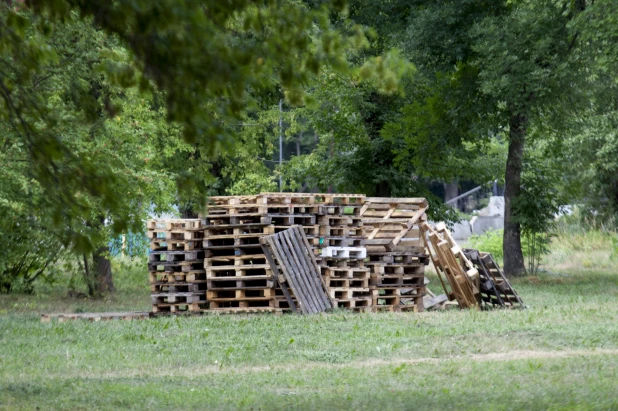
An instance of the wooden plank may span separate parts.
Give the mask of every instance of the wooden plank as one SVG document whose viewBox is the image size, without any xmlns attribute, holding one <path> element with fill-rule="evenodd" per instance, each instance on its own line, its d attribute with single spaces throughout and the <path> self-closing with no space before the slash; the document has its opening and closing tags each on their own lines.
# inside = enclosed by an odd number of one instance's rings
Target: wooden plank
<svg viewBox="0 0 618 411">
<path fill-rule="evenodd" d="M 301 308 L 301 312 L 308 314 L 317 312 L 317 309 L 314 305 L 313 301 L 305 295 L 302 291 L 306 287 L 300 278 L 296 268 L 295 263 L 289 254 L 288 247 L 283 236 L 280 233 L 269 238 L 269 241 L 277 252 L 278 260 L 281 264 L 283 276 L 287 279 Z"/>
<path fill-rule="evenodd" d="M 326 310 L 327 308 L 324 304 L 319 292 L 319 286 L 316 284 L 311 275 L 309 263 L 306 252 L 303 252 L 304 244 L 301 247 L 295 234 L 297 234 L 297 228 L 295 227 L 283 233 L 290 246 L 292 251 L 296 255 L 307 289 L 307 293 L 313 301 L 315 306 L 319 312 Z"/>
<path fill-rule="evenodd" d="M 334 306 L 326 291 L 328 289 L 321 274 L 321 269 L 317 266 L 312 249 L 303 231 L 299 227 L 291 233 L 296 237 L 296 238 L 299 245 L 304 252 L 304 256 L 307 264 L 307 272 L 317 292 L 318 297 L 320 300 L 324 310 L 330 309 Z M 324 292 L 319 292 L 320 289 Z"/>
<path fill-rule="evenodd" d="M 284 230 L 279 237 L 283 243 L 288 248 L 283 248 L 283 252 L 287 254 L 293 265 L 292 269 L 297 277 L 300 288 L 294 290 L 296 296 L 299 298 L 299 294 L 304 294 L 312 309 L 312 313 L 316 313 L 321 311 L 321 306 L 313 285 L 310 281 L 307 274 L 303 268 L 301 261 L 303 257 L 298 253 L 293 241 L 290 237 L 290 230 Z"/>
<path fill-rule="evenodd" d="M 265 257 L 275 275 L 273 276 L 275 283 L 279 285 L 292 311 L 296 312 L 297 308 L 289 292 L 286 281 L 280 281 L 281 272 L 275 262 L 273 256 L 272 251 L 268 245 L 261 241 Z"/>
<path fill-rule="evenodd" d="M 365 197 L 365 201 L 372 203 L 383 203 L 392 204 L 396 203 L 407 204 L 418 204 L 424 206 L 428 205 L 426 198 L 402 198 L 382 197 L 384 198 L 376 197 Z"/>
</svg>

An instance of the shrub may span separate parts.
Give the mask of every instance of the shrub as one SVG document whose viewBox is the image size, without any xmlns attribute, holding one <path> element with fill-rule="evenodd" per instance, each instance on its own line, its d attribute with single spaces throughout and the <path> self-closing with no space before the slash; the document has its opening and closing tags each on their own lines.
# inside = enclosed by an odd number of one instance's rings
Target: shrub
<svg viewBox="0 0 618 411">
<path fill-rule="evenodd" d="M 470 241 L 472 248 L 477 249 L 484 252 L 488 252 L 492 254 L 495 258 L 503 258 L 503 229 L 495 230 L 492 229 L 482 234 L 474 235 L 470 236 Z"/>
</svg>

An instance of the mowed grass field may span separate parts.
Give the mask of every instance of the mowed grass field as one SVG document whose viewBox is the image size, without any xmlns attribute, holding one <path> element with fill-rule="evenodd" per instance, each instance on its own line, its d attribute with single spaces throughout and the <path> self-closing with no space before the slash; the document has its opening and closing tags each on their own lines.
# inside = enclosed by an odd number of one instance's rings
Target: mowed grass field
<svg viewBox="0 0 618 411">
<path fill-rule="evenodd" d="M 33 296 L 16 295 L 0 296 L 0 409 L 318 409 L 569 409 L 618 409 L 618 275 L 607 253 L 587 263 L 587 251 L 566 251 L 557 244 L 547 263 L 560 269 L 512 282 L 529 308 L 521 311 L 471 311 L 449 310 L 444 312 L 359 314 L 341 312 L 314 316 L 283 315 L 171 317 L 140 321 L 40 323 L 38 313 L 56 311 L 148 310 L 148 289 L 141 273 L 118 274 L 119 293 L 106 301 L 67 299 L 53 292 Z"/>
</svg>

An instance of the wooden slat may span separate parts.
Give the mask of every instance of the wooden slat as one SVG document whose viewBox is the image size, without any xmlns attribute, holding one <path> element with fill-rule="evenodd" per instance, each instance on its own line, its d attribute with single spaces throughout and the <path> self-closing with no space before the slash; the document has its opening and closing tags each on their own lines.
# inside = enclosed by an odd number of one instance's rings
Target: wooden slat
<svg viewBox="0 0 618 411">
<path fill-rule="evenodd" d="M 316 282 L 311 270 L 312 266 L 309 260 L 307 250 L 302 242 L 297 239 L 302 235 L 304 235 L 304 231 L 299 227 L 283 232 L 283 236 L 287 239 L 292 251 L 296 254 L 301 267 L 303 268 L 302 272 L 307 295 L 313 302 L 317 312 L 324 311 L 330 307 L 326 306 L 321 295 L 321 286 Z"/>
<path fill-rule="evenodd" d="M 387 197 L 383 198 L 373 197 L 365 197 L 365 201 L 372 203 L 381 203 L 392 204 L 396 203 L 405 204 L 418 204 L 423 206 L 427 206 L 427 200 L 424 198 L 395 198 Z"/>
<path fill-rule="evenodd" d="M 307 274 L 303 269 L 301 261 L 303 256 L 298 255 L 297 251 L 293 242 L 289 235 L 289 230 L 284 230 L 279 237 L 282 247 L 280 252 L 287 255 L 288 259 L 291 263 L 293 272 L 296 277 L 299 286 L 298 293 L 305 296 L 311 309 L 311 313 L 316 313 L 321 311 L 319 302 L 312 284 L 309 279 Z M 294 289 L 295 295 L 297 294 L 297 289 Z"/>
<path fill-rule="evenodd" d="M 296 312 L 297 308 L 295 303 L 289 292 L 286 281 L 280 281 L 281 277 L 286 278 L 282 276 L 278 266 L 276 265 L 270 248 L 261 241 L 265 257 L 271 268 L 274 274 L 274 279 L 275 283 L 279 285 L 292 311 Z"/>
</svg>

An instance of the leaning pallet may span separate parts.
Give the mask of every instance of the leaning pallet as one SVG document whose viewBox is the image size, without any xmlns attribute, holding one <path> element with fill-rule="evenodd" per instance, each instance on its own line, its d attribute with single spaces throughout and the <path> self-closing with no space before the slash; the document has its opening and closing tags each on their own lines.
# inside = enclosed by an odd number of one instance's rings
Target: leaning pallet
<svg viewBox="0 0 618 411">
<path fill-rule="evenodd" d="M 510 308 L 525 308 L 523 302 L 501 270 L 491 254 L 472 249 L 462 249 L 464 255 L 472 262 L 479 272 L 480 294 L 481 300 L 485 308 L 497 307 Z"/>
<path fill-rule="evenodd" d="M 203 268 L 204 254 L 202 247 L 204 232 L 201 220 L 197 219 L 168 219 L 166 220 L 148 220 L 147 225 L 147 235 L 150 240 L 149 267 L 152 307 L 152 312 L 169 312 L 173 313 L 186 311 L 199 312 L 206 307 L 206 286 L 205 273 Z"/>
<path fill-rule="evenodd" d="M 334 302 L 330 299 L 312 250 L 301 226 L 294 226 L 282 232 L 262 238 L 261 242 L 265 255 L 286 298 L 295 312 L 297 303 L 300 313 L 310 314 L 322 312 L 334 308 Z M 292 299 L 291 292 L 294 296 L 296 301 Z"/>
<path fill-rule="evenodd" d="M 466 258 L 462 251 L 454 241 L 447 228 L 443 223 L 438 224 L 435 229 L 425 222 L 421 228 L 428 238 L 427 248 L 428 252 L 444 290 L 450 301 L 456 300 L 461 308 L 479 308 L 479 299 L 478 282 L 479 276 L 478 272 L 471 262 Z"/>
</svg>

